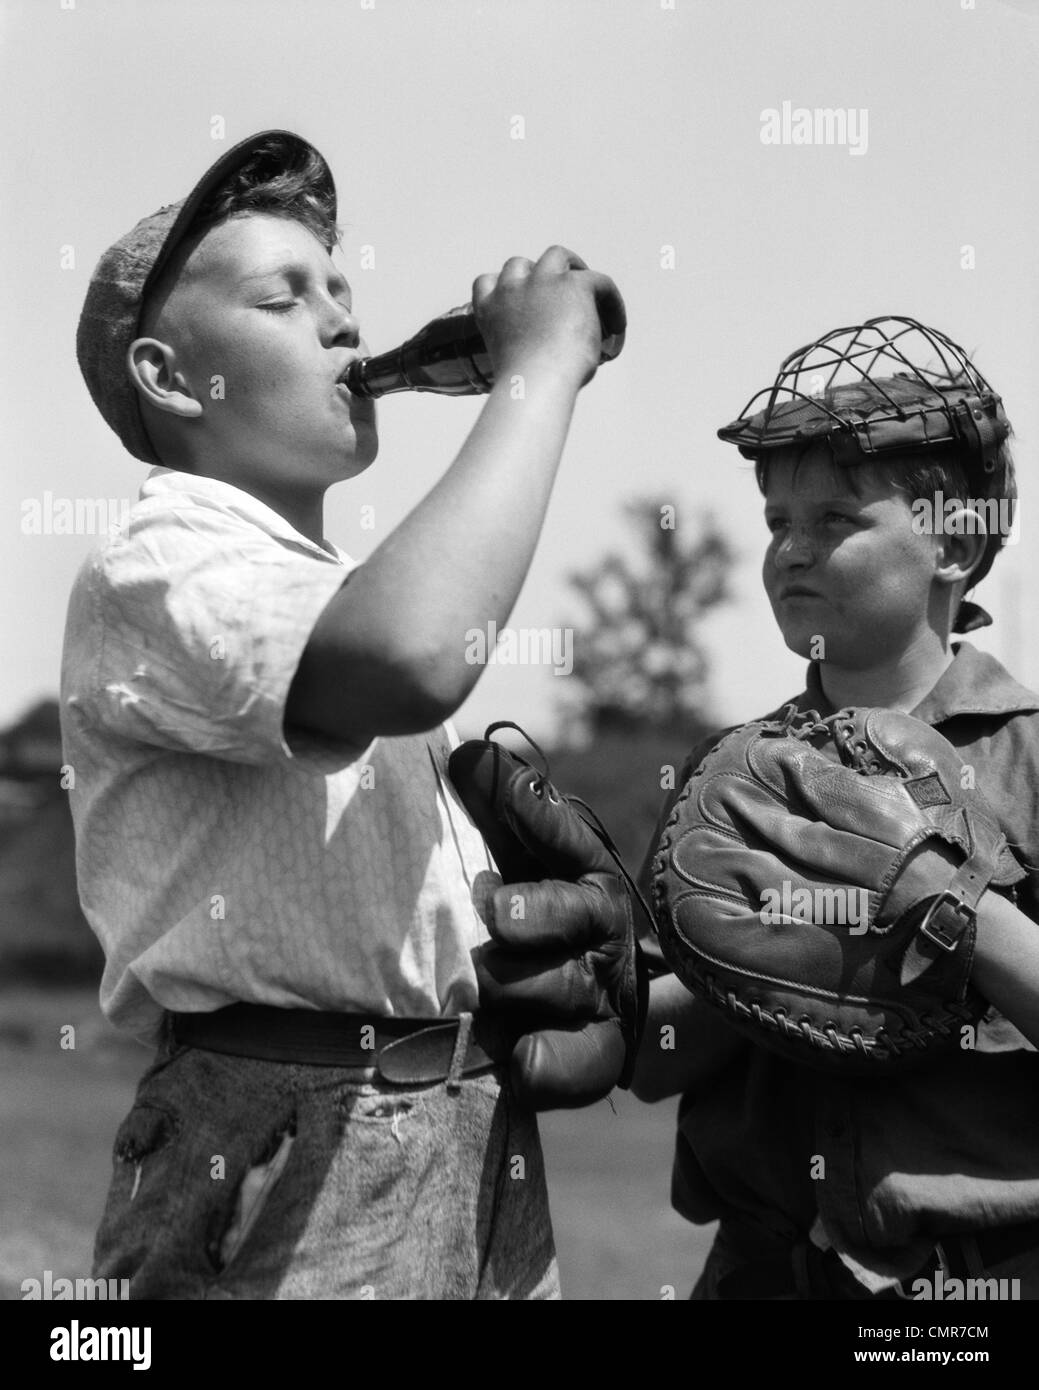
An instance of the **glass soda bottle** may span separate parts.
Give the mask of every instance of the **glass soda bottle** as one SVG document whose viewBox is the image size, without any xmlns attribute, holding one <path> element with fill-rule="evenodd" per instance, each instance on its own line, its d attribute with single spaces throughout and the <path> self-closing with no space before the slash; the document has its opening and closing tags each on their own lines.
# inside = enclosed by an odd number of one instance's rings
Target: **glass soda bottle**
<svg viewBox="0 0 1039 1390">
<path fill-rule="evenodd" d="M 403 391 L 422 391 L 454 396 L 486 394 L 494 384 L 493 367 L 470 303 L 448 311 L 427 324 L 402 345 L 384 353 L 352 362 L 345 377 L 346 385 L 353 395 L 372 398 Z M 600 364 L 617 356 L 623 343 L 623 333 L 604 336 Z"/>
</svg>

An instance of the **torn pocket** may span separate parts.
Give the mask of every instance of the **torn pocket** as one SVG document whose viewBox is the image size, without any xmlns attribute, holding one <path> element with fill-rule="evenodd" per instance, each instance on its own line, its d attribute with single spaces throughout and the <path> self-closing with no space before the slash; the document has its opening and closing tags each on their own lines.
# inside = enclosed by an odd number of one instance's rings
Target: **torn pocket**
<svg viewBox="0 0 1039 1390">
<path fill-rule="evenodd" d="M 224 1272 L 242 1249 L 267 1203 L 274 1188 L 287 1165 L 296 1136 L 296 1120 L 292 1119 L 285 1128 L 275 1134 L 260 1159 L 247 1170 L 238 1188 L 231 1220 L 214 1250 L 211 1246 L 211 1258 L 218 1272 Z"/>
</svg>

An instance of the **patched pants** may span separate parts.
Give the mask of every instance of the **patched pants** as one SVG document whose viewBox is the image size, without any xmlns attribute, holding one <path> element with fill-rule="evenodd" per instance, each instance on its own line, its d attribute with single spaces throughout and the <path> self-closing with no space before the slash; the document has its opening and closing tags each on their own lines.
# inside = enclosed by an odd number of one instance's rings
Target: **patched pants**
<svg viewBox="0 0 1039 1390">
<path fill-rule="evenodd" d="M 461 1079 L 450 1092 L 445 1082 L 407 1088 L 373 1081 L 371 1070 L 261 1061 L 176 1045 L 164 1048 L 139 1085 L 135 1102 L 115 1137 L 113 1179 L 96 1241 L 94 1277 L 129 1279 L 132 1299 L 556 1299 L 559 1289 L 542 1154 L 534 1114 L 517 1104 L 496 1070 Z"/>
</svg>

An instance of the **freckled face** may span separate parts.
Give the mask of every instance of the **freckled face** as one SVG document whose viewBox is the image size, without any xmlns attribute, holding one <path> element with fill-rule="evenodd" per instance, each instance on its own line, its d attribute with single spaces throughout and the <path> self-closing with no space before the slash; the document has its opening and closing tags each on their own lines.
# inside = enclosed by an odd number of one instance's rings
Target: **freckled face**
<svg viewBox="0 0 1039 1390">
<path fill-rule="evenodd" d="M 204 407 L 205 449 L 227 462 L 242 461 L 247 471 L 272 483 L 324 485 L 362 472 L 375 458 L 378 446 L 373 402 L 352 397 L 339 381 L 348 364 L 364 352 L 348 286 L 323 245 L 306 227 L 286 217 L 260 214 L 234 217 L 209 231 L 191 252 L 174 292 L 161 314 L 177 351 L 178 366 L 186 373 Z M 212 396 L 213 377 L 223 379 L 223 399 Z"/>
<path fill-rule="evenodd" d="M 826 448 L 799 456 L 792 450 L 777 451 L 769 465 L 764 514 L 771 536 L 763 564 L 764 586 L 787 647 L 806 658 L 820 652 L 813 639 L 823 638 L 823 658 L 850 669 L 863 669 L 888 660 L 928 627 L 928 614 L 937 557 L 935 538 L 913 531 L 911 502 L 865 464 L 855 468 L 856 492 L 848 484 L 849 470 L 833 465 Z"/>
</svg>

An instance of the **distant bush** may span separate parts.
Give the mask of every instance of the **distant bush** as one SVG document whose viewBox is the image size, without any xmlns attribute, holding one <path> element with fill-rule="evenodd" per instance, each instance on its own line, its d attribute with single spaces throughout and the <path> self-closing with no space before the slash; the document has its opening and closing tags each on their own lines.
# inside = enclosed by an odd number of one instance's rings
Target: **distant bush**
<svg viewBox="0 0 1039 1390">
<path fill-rule="evenodd" d="M 579 795 L 593 808 L 614 840 L 629 871 L 636 875 L 647 849 L 665 794 L 666 769 L 676 778 L 686 755 L 693 744 L 712 730 L 700 723 L 679 729 L 603 732 L 586 748 L 560 750 L 550 755 L 551 780 L 562 793 Z"/>
</svg>

